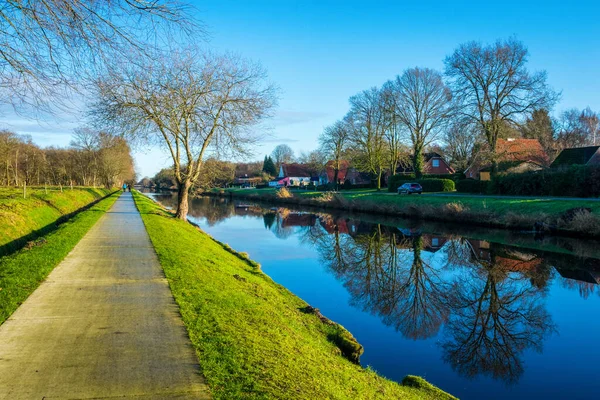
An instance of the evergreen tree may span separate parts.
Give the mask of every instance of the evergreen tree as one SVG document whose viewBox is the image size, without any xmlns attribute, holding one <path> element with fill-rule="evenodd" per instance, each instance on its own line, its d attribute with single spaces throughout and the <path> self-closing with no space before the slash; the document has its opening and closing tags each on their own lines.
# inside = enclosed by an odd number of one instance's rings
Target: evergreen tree
<svg viewBox="0 0 600 400">
<path fill-rule="evenodd" d="M 277 169 L 273 160 L 270 156 L 265 156 L 265 160 L 263 166 L 263 171 L 268 174 L 272 176 L 276 176 L 278 172 Z"/>
</svg>

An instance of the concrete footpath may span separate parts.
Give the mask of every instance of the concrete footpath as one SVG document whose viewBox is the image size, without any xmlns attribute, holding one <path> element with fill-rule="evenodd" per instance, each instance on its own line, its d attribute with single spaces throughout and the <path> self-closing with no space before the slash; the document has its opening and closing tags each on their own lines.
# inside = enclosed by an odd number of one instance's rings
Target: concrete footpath
<svg viewBox="0 0 600 400">
<path fill-rule="evenodd" d="M 125 192 L 39 287 L 0 328 L 0 399 L 88 399 L 92 398 L 183 399 L 209 399 L 210 395 L 198 368 L 196 356 L 144 225 L 130 193 Z"/>
</svg>

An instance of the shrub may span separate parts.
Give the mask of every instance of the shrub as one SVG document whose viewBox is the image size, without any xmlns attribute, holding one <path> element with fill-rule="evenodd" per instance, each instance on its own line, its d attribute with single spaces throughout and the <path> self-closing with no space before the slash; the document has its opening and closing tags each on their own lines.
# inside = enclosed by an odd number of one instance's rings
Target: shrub
<svg viewBox="0 0 600 400">
<path fill-rule="evenodd" d="M 408 182 L 415 183 L 419 183 L 423 188 L 423 192 L 447 192 L 455 190 L 455 182 L 449 179 L 429 178 L 419 180 L 413 179 L 406 179 L 406 175 L 395 175 L 390 177 L 388 181 L 388 192 L 395 192 L 397 188 L 403 184 Z"/>
<path fill-rule="evenodd" d="M 289 189 L 285 187 L 281 187 L 276 193 L 276 197 L 279 198 L 289 198 L 293 197 L 293 195 Z"/>
</svg>

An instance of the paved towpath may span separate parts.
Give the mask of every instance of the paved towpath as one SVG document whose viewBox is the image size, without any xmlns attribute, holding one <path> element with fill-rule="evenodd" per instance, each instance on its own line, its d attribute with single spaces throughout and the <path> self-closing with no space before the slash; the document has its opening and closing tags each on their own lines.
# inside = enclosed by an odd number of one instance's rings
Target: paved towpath
<svg viewBox="0 0 600 400">
<path fill-rule="evenodd" d="M 39 287 L 0 328 L 0 399 L 87 399 L 91 398 L 186 399 L 210 398 L 197 364 L 197 359 L 156 255 L 130 193 L 125 193 L 85 236 Z"/>
</svg>

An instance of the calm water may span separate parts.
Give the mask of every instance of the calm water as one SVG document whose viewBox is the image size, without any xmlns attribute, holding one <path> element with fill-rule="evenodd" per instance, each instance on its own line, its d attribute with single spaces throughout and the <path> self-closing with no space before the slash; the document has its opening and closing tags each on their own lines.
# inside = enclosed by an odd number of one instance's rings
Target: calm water
<svg viewBox="0 0 600 400">
<path fill-rule="evenodd" d="M 314 209 L 288 209 L 229 199 L 203 198 L 191 201 L 190 219 L 215 238 L 245 252 L 261 264 L 264 272 L 350 331 L 366 349 L 360 361 L 388 378 L 399 381 L 407 374 L 420 375 L 441 388 L 464 399 L 549 398 L 587 399 L 600 397 L 599 365 L 600 361 L 600 249 L 597 242 L 553 238 L 537 239 L 531 235 L 485 230 L 470 230 L 460 226 L 442 225 L 417 225 L 413 222 L 363 215 L 319 212 Z M 164 205 L 173 206 L 175 199 L 169 195 L 154 195 Z"/>
</svg>

